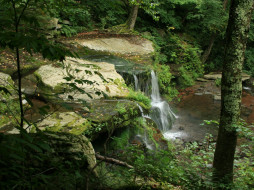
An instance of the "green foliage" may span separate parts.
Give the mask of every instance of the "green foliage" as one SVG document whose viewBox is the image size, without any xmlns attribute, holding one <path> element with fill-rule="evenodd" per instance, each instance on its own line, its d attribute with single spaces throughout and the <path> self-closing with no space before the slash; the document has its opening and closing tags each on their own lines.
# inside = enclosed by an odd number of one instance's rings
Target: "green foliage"
<svg viewBox="0 0 254 190">
<path fill-rule="evenodd" d="M 153 36 L 148 36 L 147 38 L 153 41 L 155 45 L 155 52 L 154 56 L 155 64 L 155 68 L 159 68 L 157 72 L 159 77 L 159 80 L 161 91 L 164 95 L 169 95 L 172 97 L 178 93 L 174 89 L 173 92 L 170 88 L 172 85 L 169 85 L 172 78 L 169 68 L 171 64 L 175 64 L 180 65 L 178 71 L 180 74 L 179 78 L 177 78 L 180 86 L 185 87 L 189 86 L 194 84 L 195 79 L 202 75 L 204 72 L 204 64 L 203 66 L 200 59 L 201 51 L 199 47 L 194 39 L 187 35 L 183 36 L 183 35 L 174 34 L 168 31 L 164 31 L 166 35 L 162 36 L 160 35 L 158 30 L 154 28 L 151 29 Z M 164 64 L 169 66 L 161 66 L 157 64 Z"/>
<path fill-rule="evenodd" d="M 163 65 L 157 64 L 156 63 L 155 68 L 157 75 L 160 89 L 160 93 L 169 99 L 169 100 L 176 96 L 178 93 L 178 92 L 174 87 L 171 81 L 174 78 L 171 73 L 170 67 L 167 65 Z"/>
<path fill-rule="evenodd" d="M 89 28 L 91 24 L 91 16 L 89 11 L 90 11 L 88 7 L 84 5 L 82 5 L 73 0 L 68 0 L 70 1 L 65 2 L 64 6 L 62 6 L 62 8 L 59 14 L 60 14 L 60 18 L 63 20 L 68 20 L 72 26 L 83 26 Z"/>
<path fill-rule="evenodd" d="M 147 110 L 149 110 L 151 106 L 151 102 L 150 98 L 149 98 L 142 93 L 143 92 L 137 91 L 139 92 L 133 91 L 131 88 L 130 91 L 128 95 L 128 99 L 134 100 L 138 102 L 141 106 Z"/>
<path fill-rule="evenodd" d="M 127 111 L 124 105 L 125 104 L 118 103 L 116 106 L 116 111 L 117 109 L 118 113 L 122 115 L 126 113 Z"/>
<path fill-rule="evenodd" d="M 0 175 L 1 180 L 0 185 L 1 189 L 10 189 L 14 188 L 19 189 L 44 189 L 45 187 L 48 189 L 74 189 L 77 187 L 84 188 L 86 183 L 83 179 L 87 178 L 87 173 L 82 170 L 81 167 L 86 167 L 84 163 L 86 158 L 81 155 L 76 155 L 81 161 L 73 160 L 68 160 L 68 155 L 58 154 L 55 150 L 58 148 L 52 146 L 52 141 L 48 142 L 48 137 L 43 134 L 39 133 L 35 135 L 28 134 L 25 130 L 21 130 L 21 135 L 6 135 L 0 134 L 0 149 L 1 153 L 0 158 L 0 164 L 1 168 Z"/>
<path fill-rule="evenodd" d="M 134 170 L 129 170 L 129 175 L 134 175 L 138 176 L 146 181 L 152 179 L 158 183 L 163 184 L 167 186 L 171 186 L 171 184 L 180 186 L 184 189 L 211 189 L 219 186 L 222 187 L 222 184 L 214 184 L 211 182 L 213 157 L 215 148 L 215 143 L 213 135 L 207 135 L 202 143 L 195 142 L 189 143 L 184 146 L 174 145 L 170 144 L 171 150 L 163 151 L 164 150 L 159 151 L 147 150 L 142 144 L 138 144 L 126 146 L 122 145 L 121 148 L 121 153 L 118 155 L 121 160 L 124 160 L 134 166 Z M 243 137 L 251 139 L 242 142 L 237 149 L 235 165 L 235 182 L 234 186 L 223 187 L 226 189 L 250 189 L 253 185 L 254 174 L 252 165 L 253 163 L 252 156 L 253 158 L 253 145 L 252 141 L 253 135 L 251 128 L 247 127 L 249 132 Z M 123 142 L 120 140 L 126 139 L 124 142 L 127 142 L 128 136 L 124 132 L 123 139 L 119 138 L 117 142 Z M 245 134 L 247 129 L 241 124 L 240 130 L 244 130 L 239 134 Z M 149 187 L 148 183 L 144 183 L 145 186 Z M 124 179 L 123 175 L 122 179 Z"/>
<path fill-rule="evenodd" d="M 127 7 L 126 6 L 123 1 L 115 0 L 114 1 L 110 0 L 86 0 L 84 4 L 88 7 L 89 7 L 91 17 L 95 23 L 97 23 L 102 29 L 107 28 L 112 26 L 117 25 L 124 23 L 127 17 L 127 13 L 125 9 Z"/>
<path fill-rule="evenodd" d="M 178 81 L 179 85 L 183 88 L 194 85 L 194 79 L 195 81 L 194 77 L 193 77 L 191 72 L 187 71 L 184 67 L 180 67 L 179 69 L 180 75 L 178 79 Z"/>
<path fill-rule="evenodd" d="M 13 125 L 15 122 L 17 125 L 17 120 L 19 120 L 19 116 L 18 118 L 20 111 L 19 104 L 17 100 L 18 99 L 14 99 L 10 97 L 12 96 L 0 92 L 1 99 L 2 98 L 3 98 L 0 102 L 0 126 L 2 126 L 6 124 Z"/>
<path fill-rule="evenodd" d="M 53 41 L 48 40 L 47 36 L 43 33 L 39 33 L 38 30 L 40 28 L 40 24 L 38 16 L 44 13 L 39 11 L 48 8 L 42 5 L 40 1 L 36 2 L 32 1 L 27 1 L 27 4 L 20 2 L 14 3 L 15 11 L 13 10 L 11 5 L 11 1 L 7 1 L 8 9 L 4 9 L 0 11 L 0 19 L 4 22 L 9 22 L 11 17 L 13 19 L 10 25 L 0 25 L 0 47 L 9 47 L 10 49 L 21 48 L 25 48 L 23 49 L 31 54 L 36 53 L 41 53 L 43 57 L 52 60 L 64 60 L 64 56 L 69 56 L 73 57 L 74 55 L 61 44 Z M 43 6 L 36 12 L 31 12 L 33 8 L 39 6 Z M 0 1 L 0 7 L 7 2 Z"/>
<path fill-rule="evenodd" d="M 254 48 L 250 47 L 246 49 L 245 56 L 246 57 L 244 65 L 244 71 L 253 76 L 254 76 L 254 69 L 253 65 L 254 61 Z"/>
<path fill-rule="evenodd" d="M 215 85 L 219 87 L 220 85 L 221 87 L 221 78 L 217 78 L 215 81 Z"/>
<path fill-rule="evenodd" d="M 125 149 L 125 147 L 129 144 L 130 134 L 130 129 L 129 128 L 125 129 L 124 129 L 119 136 L 115 137 L 117 136 L 111 137 L 112 140 L 109 146 L 111 149 L 112 150 L 117 151 Z"/>
<path fill-rule="evenodd" d="M 139 4 L 137 0 L 129 0 L 129 4 L 132 5 L 139 5 L 139 7 L 143 9 L 148 15 L 152 16 L 155 21 L 158 21 L 159 19 L 158 13 L 159 14 L 156 10 L 156 7 L 158 7 L 160 3 L 159 2 L 158 0 L 147 0 L 139 1 Z"/>
</svg>

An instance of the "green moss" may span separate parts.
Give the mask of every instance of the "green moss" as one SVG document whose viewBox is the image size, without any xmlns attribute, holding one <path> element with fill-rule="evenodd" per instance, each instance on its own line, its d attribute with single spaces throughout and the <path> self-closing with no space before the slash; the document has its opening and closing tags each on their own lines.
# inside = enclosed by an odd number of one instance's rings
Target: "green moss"
<svg viewBox="0 0 254 190">
<path fill-rule="evenodd" d="M 47 131 L 56 132 L 64 132 L 73 134 L 78 135 L 82 134 L 91 127 L 91 126 L 90 122 L 73 113 L 68 113 L 54 113 L 48 120 L 52 122 L 52 125 L 45 126 L 45 130 Z M 83 123 L 79 122 L 82 121 Z M 64 115 L 59 115 L 62 114 Z M 61 123 L 62 122 L 64 123 Z"/>
</svg>

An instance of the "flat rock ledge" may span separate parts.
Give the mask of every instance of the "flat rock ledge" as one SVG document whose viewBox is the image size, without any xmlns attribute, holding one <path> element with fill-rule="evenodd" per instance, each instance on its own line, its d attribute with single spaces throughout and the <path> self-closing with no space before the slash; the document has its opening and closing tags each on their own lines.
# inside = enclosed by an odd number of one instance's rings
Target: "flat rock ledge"
<svg viewBox="0 0 254 190">
<path fill-rule="evenodd" d="M 222 74 L 220 73 L 210 73 L 206 75 L 204 75 L 204 79 L 211 80 L 221 79 L 222 78 Z M 242 73 L 242 81 L 246 81 L 246 80 L 250 79 L 251 76 L 245 73 Z M 199 80 L 201 81 L 200 78 Z"/>
<path fill-rule="evenodd" d="M 125 38 L 109 38 L 89 39 L 82 39 L 75 40 L 76 43 L 82 46 L 98 51 L 104 51 L 112 53 L 128 54 L 137 55 L 144 55 L 149 54 L 154 52 L 153 43 L 150 41 L 146 39 L 135 37 L 135 39 L 129 40 Z"/>
</svg>

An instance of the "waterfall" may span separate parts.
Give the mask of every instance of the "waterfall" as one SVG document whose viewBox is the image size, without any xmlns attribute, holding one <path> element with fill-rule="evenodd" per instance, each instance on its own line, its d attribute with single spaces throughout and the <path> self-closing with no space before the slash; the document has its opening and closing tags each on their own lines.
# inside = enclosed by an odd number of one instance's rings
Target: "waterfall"
<svg viewBox="0 0 254 190">
<path fill-rule="evenodd" d="M 134 74 L 133 74 L 135 86 L 135 91 L 138 91 L 139 90 L 138 83 L 138 79 L 136 75 Z"/>
<path fill-rule="evenodd" d="M 158 80 L 156 76 L 154 71 L 152 69 L 151 73 L 151 77 L 152 91 L 151 95 L 152 103 L 156 102 L 160 102 L 161 100 L 159 90 Z"/>
<path fill-rule="evenodd" d="M 141 106 L 138 105 L 139 108 L 144 119 L 152 119 L 156 124 L 162 133 L 164 134 L 171 129 L 174 121 L 177 117 L 173 112 L 167 102 L 161 99 L 159 89 L 158 79 L 154 71 L 152 69 L 151 74 L 151 101 L 152 99 L 151 106 L 152 106 L 149 115 L 145 115 Z M 135 83 L 135 88 L 136 90 L 138 86 L 138 80 L 136 75 L 133 75 Z"/>
<path fill-rule="evenodd" d="M 158 81 L 157 77 L 154 71 L 151 71 L 151 78 L 152 90 L 151 97 L 152 101 L 151 104 L 152 106 L 150 115 L 151 119 L 155 122 L 162 133 L 164 133 L 171 129 L 173 122 L 177 116 L 173 113 L 168 103 L 167 102 L 162 100 L 160 96 Z"/>
</svg>

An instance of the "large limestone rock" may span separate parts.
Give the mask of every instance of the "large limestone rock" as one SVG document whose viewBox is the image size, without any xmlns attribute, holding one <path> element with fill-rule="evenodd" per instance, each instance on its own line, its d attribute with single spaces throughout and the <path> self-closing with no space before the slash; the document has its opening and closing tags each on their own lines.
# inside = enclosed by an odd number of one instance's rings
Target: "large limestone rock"
<svg viewBox="0 0 254 190">
<path fill-rule="evenodd" d="M 100 51 L 104 51 L 112 53 L 128 54 L 143 55 L 148 54 L 154 52 L 154 50 L 152 42 L 148 40 L 135 37 L 135 39 L 129 40 L 125 38 L 107 38 L 91 39 L 87 39 L 77 40 L 76 42 L 80 45 L 87 47 L 94 50 Z"/>
<path fill-rule="evenodd" d="M 58 96 L 64 100 L 68 100 L 68 98 L 73 97 L 74 100 L 82 100 L 89 101 L 92 99 L 99 99 L 103 97 L 103 92 L 110 97 L 124 97 L 128 95 L 128 90 L 124 86 L 124 81 L 122 77 L 117 73 L 113 64 L 102 62 L 94 62 L 86 61 L 81 59 L 67 58 L 65 62 L 64 61 L 65 68 L 52 66 L 53 65 L 46 65 L 39 68 L 35 73 L 35 74 L 40 82 L 39 88 L 46 90 L 48 94 L 63 93 Z M 74 82 L 79 89 L 74 89 L 76 88 L 72 86 Z M 64 78 L 72 76 L 70 80 Z M 83 80 L 83 82 L 77 81 L 78 80 Z M 92 82 L 92 84 L 89 83 Z"/>
</svg>

